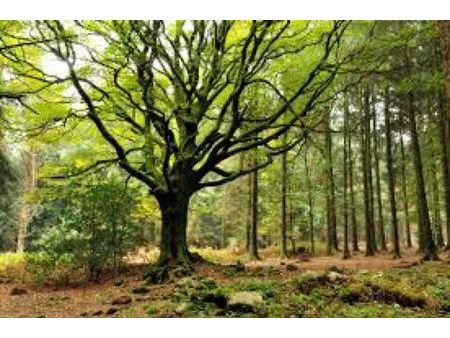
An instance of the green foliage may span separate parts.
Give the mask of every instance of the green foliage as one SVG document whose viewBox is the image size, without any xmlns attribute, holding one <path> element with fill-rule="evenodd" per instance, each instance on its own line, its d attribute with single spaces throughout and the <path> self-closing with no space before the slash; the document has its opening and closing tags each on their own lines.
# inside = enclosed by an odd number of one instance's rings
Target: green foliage
<svg viewBox="0 0 450 338">
<path fill-rule="evenodd" d="M 10 156 L 9 157 L 5 147 L 1 144 L 2 140 L 0 133 L 0 251 L 11 250 L 15 248 L 16 227 L 14 214 L 18 195 L 18 184 L 19 182 L 17 172 L 20 172 Z"/>
<path fill-rule="evenodd" d="M 26 256 L 26 269 L 28 277 L 34 282 L 42 284 L 57 284 L 66 285 L 70 282 L 74 283 L 78 281 L 82 275 L 80 271 L 74 264 L 74 255 L 66 253 L 57 255 L 51 252 L 48 253 L 44 252 L 38 253 L 28 253 Z"/>
<path fill-rule="evenodd" d="M 33 243 L 34 250 L 46 254 L 40 257 L 44 265 L 50 262 L 57 262 L 62 259 L 66 264 L 69 260 L 75 269 L 84 269 L 88 278 L 98 280 L 104 272 L 111 271 L 117 271 L 121 266 L 123 256 L 131 249 L 139 245 L 141 228 L 131 215 L 137 204 L 138 191 L 125 185 L 120 179 L 114 177 L 109 180 L 100 180 L 96 183 L 75 181 L 67 185 L 61 186 L 52 191 L 50 196 L 44 196 L 43 204 L 53 212 L 49 218 L 54 222 L 44 227 L 40 236 Z"/>
</svg>

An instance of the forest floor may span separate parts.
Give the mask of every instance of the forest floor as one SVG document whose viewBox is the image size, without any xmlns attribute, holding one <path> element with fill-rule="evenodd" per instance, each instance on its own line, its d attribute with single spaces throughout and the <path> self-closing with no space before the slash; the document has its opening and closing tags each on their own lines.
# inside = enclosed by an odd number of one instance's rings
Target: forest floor
<svg viewBox="0 0 450 338">
<path fill-rule="evenodd" d="M 204 255 L 221 264 L 196 266 L 194 272 L 181 270 L 179 277 L 170 276 L 167 282 L 160 284 L 150 284 L 143 280 L 143 275 L 148 267 L 137 259 L 131 263 L 127 272 L 100 284 L 90 283 L 80 283 L 76 285 L 48 285 L 33 283 L 12 276 L 10 267 L 2 270 L 0 256 L 0 317 L 450 317 L 450 258 L 448 253 L 442 253 L 440 262 L 421 262 L 413 251 L 405 252 L 403 258 L 394 260 L 387 254 L 379 254 L 374 257 L 365 257 L 361 252 L 346 260 L 337 255 L 332 257 L 315 257 L 299 256 L 294 259 L 278 260 L 272 253 L 262 251 L 262 260 L 243 264 L 232 264 L 233 253 L 215 250 L 211 250 Z M 247 298 L 236 302 L 236 297 Z"/>
</svg>

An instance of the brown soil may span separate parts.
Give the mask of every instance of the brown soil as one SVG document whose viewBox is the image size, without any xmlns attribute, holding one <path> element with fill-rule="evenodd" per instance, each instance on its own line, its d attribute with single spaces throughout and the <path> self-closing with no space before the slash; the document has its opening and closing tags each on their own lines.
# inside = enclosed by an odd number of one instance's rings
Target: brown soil
<svg viewBox="0 0 450 338">
<path fill-rule="evenodd" d="M 83 316 L 92 317 L 95 312 L 103 311 L 97 316 L 105 316 L 105 312 L 112 307 L 111 301 L 115 298 L 125 295 L 132 296 L 134 303 L 147 300 L 161 300 L 167 298 L 173 287 L 173 282 L 162 285 L 151 289 L 150 293 L 143 295 L 131 295 L 131 288 L 142 285 L 141 279 L 143 268 L 136 267 L 132 273 L 120 277 L 125 281 L 121 286 L 114 286 L 112 281 L 108 281 L 102 284 L 90 284 L 66 287 L 55 287 L 9 282 L 0 284 L 0 317 L 78 317 Z M 364 257 L 364 253 L 359 253 L 346 260 L 342 259 L 340 255 L 329 257 L 317 257 L 289 259 L 283 260 L 269 258 L 259 261 L 251 262 L 246 264 L 246 275 L 252 276 L 252 271 L 260 273 L 253 275 L 263 278 L 281 279 L 290 278 L 308 270 L 321 270 L 335 267 L 349 271 L 366 270 L 375 271 L 412 266 L 420 262 L 419 257 L 414 252 L 410 251 L 401 259 L 394 260 L 387 254 L 380 254 L 374 257 Z M 219 283 L 225 283 L 237 277 L 229 277 L 224 273 L 225 267 L 216 265 L 202 265 L 195 268 L 200 276 L 213 278 Z M 11 291 L 15 288 L 22 288 L 27 290 L 27 294 L 11 295 Z M 294 265 L 297 269 L 291 267 L 287 268 L 289 264 Z M 264 275 L 264 271 L 270 272 Z"/>
</svg>

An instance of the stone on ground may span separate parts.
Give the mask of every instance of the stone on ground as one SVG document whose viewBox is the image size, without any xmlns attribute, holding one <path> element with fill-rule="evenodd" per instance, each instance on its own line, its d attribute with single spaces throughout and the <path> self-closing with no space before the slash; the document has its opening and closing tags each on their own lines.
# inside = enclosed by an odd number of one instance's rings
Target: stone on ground
<svg viewBox="0 0 450 338">
<path fill-rule="evenodd" d="M 232 310 L 244 312 L 254 312 L 256 309 L 265 305 L 262 295 L 258 292 L 254 291 L 242 291 L 240 292 L 236 292 L 229 295 L 228 304 L 228 309 Z"/>
<path fill-rule="evenodd" d="M 113 298 L 112 305 L 124 305 L 128 304 L 132 302 L 132 298 L 128 296 L 121 296 L 114 299 Z"/>
</svg>

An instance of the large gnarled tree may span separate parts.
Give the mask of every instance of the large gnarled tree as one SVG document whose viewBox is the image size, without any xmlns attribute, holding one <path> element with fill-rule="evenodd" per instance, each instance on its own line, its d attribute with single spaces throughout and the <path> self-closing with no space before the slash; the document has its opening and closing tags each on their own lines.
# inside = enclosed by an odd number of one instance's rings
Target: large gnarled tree
<svg viewBox="0 0 450 338">
<path fill-rule="evenodd" d="M 306 115 L 319 104 L 330 99 L 327 90 L 341 67 L 355 56 L 348 48 L 342 48 L 343 36 L 349 22 L 229 21 L 178 21 L 174 22 L 154 21 L 70 22 L 46 21 L 29 23 L 26 33 L 17 38 L 18 46 L 5 51 L 8 58 L 19 65 L 11 71 L 16 81 L 32 80 L 35 86 L 19 98 L 25 110 L 39 115 L 42 104 L 49 102 L 48 93 L 60 93 L 54 114 L 46 114 L 46 120 L 36 119 L 34 129 L 42 131 L 53 126 L 61 129 L 67 121 L 89 122 L 110 150 L 104 158 L 93 157 L 93 162 L 75 171 L 60 174 L 66 177 L 117 164 L 131 177 L 145 184 L 158 201 L 163 216 L 159 264 L 191 263 L 195 258 L 188 250 L 186 239 L 189 202 L 193 194 L 201 189 L 220 185 L 260 169 L 272 163 L 274 157 L 294 147 L 302 138 Z M 29 61 L 26 56 L 32 41 L 39 41 L 37 47 L 42 55 L 51 56 L 65 69 L 64 75 L 49 72 L 45 64 Z M 233 168 L 228 165 L 230 158 L 249 151 L 258 153 L 257 166 Z M 276 141 L 288 131 L 294 136 L 284 143 Z"/>
</svg>

